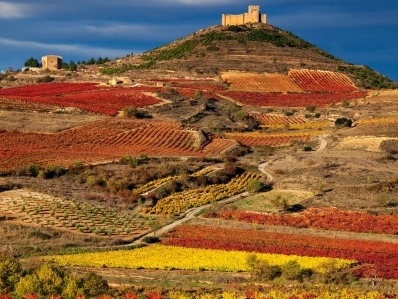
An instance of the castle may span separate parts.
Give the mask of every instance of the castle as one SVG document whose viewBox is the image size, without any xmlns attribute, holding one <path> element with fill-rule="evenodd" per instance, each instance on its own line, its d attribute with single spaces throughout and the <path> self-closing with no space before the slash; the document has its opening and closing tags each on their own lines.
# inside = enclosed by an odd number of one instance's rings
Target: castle
<svg viewBox="0 0 398 299">
<path fill-rule="evenodd" d="M 61 68 L 62 64 L 62 57 L 57 55 L 48 55 L 42 57 L 42 68 L 44 69 L 57 70 Z"/>
<path fill-rule="evenodd" d="M 248 13 L 245 13 L 237 15 L 226 14 L 222 14 L 222 26 L 239 25 L 247 24 L 252 23 L 262 23 L 266 24 L 267 22 L 267 15 L 265 14 L 261 14 L 260 11 L 260 6 L 258 5 L 250 5 L 248 8 Z"/>
</svg>

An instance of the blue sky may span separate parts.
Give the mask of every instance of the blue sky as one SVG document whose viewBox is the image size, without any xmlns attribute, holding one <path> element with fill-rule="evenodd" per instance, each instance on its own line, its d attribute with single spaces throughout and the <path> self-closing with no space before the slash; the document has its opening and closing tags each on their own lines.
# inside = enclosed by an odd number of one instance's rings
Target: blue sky
<svg viewBox="0 0 398 299">
<path fill-rule="evenodd" d="M 31 57 L 41 60 L 41 56 L 49 54 L 61 55 L 65 62 L 83 60 L 87 60 L 91 57 L 108 57 L 112 59 L 134 53 L 139 53 L 167 43 L 201 29 L 220 24 L 222 13 L 238 14 L 246 11 L 248 5 L 260 5 L 262 13 L 267 13 L 269 23 L 282 29 L 288 30 L 336 56 L 352 63 L 366 65 L 398 82 L 398 0 L 260 0 L 256 1 L 236 0 L 62 0 L 55 1 L 47 0 L 0 0 L 0 69 L 21 68 L 26 60 Z"/>
</svg>

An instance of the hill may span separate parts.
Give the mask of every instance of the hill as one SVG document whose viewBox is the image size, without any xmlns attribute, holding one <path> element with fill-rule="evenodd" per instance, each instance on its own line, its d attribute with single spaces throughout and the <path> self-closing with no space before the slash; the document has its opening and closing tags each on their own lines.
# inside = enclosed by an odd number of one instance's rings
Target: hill
<svg viewBox="0 0 398 299">
<path fill-rule="evenodd" d="M 173 42 L 138 55 L 129 56 L 104 68 L 101 73 L 111 75 L 134 70 L 147 69 L 155 69 L 161 71 L 171 71 L 188 74 L 192 76 L 213 76 L 226 71 L 248 71 L 262 73 L 273 73 L 286 74 L 291 69 L 311 69 L 337 71 L 347 74 L 353 79 L 358 87 L 368 88 L 373 87 L 386 88 L 394 85 L 391 80 L 365 66 L 355 66 L 340 59 L 291 33 L 268 24 L 259 23 L 236 26 L 215 26 L 200 30 L 184 38 L 179 39 Z"/>
</svg>

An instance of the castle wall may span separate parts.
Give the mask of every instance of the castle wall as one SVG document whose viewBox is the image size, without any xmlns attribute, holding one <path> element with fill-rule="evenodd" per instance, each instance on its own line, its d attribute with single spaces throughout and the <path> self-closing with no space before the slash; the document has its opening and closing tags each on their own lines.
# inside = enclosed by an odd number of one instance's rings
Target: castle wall
<svg viewBox="0 0 398 299">
<path fill-rule="evenodd" d="M 221 22 L 223 26 L 237 25 L 241 25 L 253 23 L 267 23 L 267 18 L 265 14 L 260 14 L 260 6 L 256 5 L 252 5 L 248 7 L 248 12 L 246 13 L 241 14 L 237 15 L 226 14 L 222 14 L 222 22 Z"/>
</svg>

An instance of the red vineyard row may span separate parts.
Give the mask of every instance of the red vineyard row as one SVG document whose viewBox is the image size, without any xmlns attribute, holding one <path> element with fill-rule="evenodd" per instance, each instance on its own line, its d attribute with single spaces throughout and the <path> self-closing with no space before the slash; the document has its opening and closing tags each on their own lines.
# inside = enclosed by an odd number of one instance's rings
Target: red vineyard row
<svg viewBox="0 0 398 299">
<path fill-rule="evenodd" d="M 294 94 L 264 93 L 236 92 L 230 91 L 232 92 L 221 92 L 220 94 L 231 98 L 245 105 L 260 106 L 301 107 L 306 107 L 312 105 L 318 107 L 324 107 L 329 105 L 351 100 L 363 98 L 368 94 L 364 91 L 363 91 L 332 93 L 323 93 L 301 94 L 300 93 Z"/>
<path fill-rule="evenodd" d="M 346 231 L 361 233 L 396 234 L 398 234 L 398 215 L 372 215 L 364 212 L 339 210 L 335 208 L 309 208 L 303 212 L 283 215 L 277 214 L 264 214 L 253 212 L 233 210 L 227 210 L 219 212 L 215 212 L 205 215 L 210 218 L 220 218 L 226 220 L 235 220 L 253 223 L 270 225 L 285 226 L 301 228 L 315 228 L 327 230 Z"/>
<path fill-rule="evenodd" d="M 290 70 L 287 75 L 292 78 L 300 87 L 306 91 L 311 92 L 349 92 L 358 90 L 352 82 L 346 75 L 339 73 L 327 71 L 307 70 Z"/>
<path fill-rule="evenodd" d="M 107 119 L 72 129 L 53 134 L 43 134 L 39 133 L 2 131 L 0 147 L 0 171 L 6 172 L 19 167 L 25 167 L 32 162 L 42 166 L 49 164 L 58 165 L 71 165 L 75 162 L 91 163 L 102 161 L 116 160 L 126 155 L 137 155 L 144 154 L 152 156 L 196 156 L 215 155 L 222 152 L 231 146 L 231 141 L 226 142 L 214 140 L 201 149 L 197 143 L 197 137 L 194 132 L 182 130 L 178 123 L 147 120 L 143 121 L 132 119 Z"/>
<path fill-rule="evenodd" d="M 106 88 L 96 86 L 91 83 L 50 83 L 48 84 L 38 84 L 34 85 L 0 90 L 0 96 L 8 99 L 27 102 L 28 105 L 36 103 L 52 105 L 64 107 L 75 107 L 87 111 L 110 115 L 114 115 L 119 111 L 128 106 L 142 107 L 159 103 L 160 99 L 147 95 L 148 92 L 155 92 L 160 89 L 149 87 L 135 87 L 131 88 L 119 87 Z"/>
<path fill-rule="evenodd" d="M 194 248 L 201 248 L 227 250 L 234 250 L 250 252 L 269 253 L 318 257 L 328 257 L 350 259 L 356 260 L 363 264 L 372 264 L 372 271 L 377 271 L 377 277 L 392 279 L 398 278 L 398 251 L 396 250 L 397 244 L 393 243 L 336 238 L 323 237 L 311 235 L 270 232 L 256 230 L 234 229 L 217 227 L 194 225 L 183 225 L 174 229 L 162 239 L 162 244 L 167 245 L 180 246 Z M 366 273 L 365 268 L 357 272 L 359 275 L 366 276 L 374 273 Z"/>
</svg>

